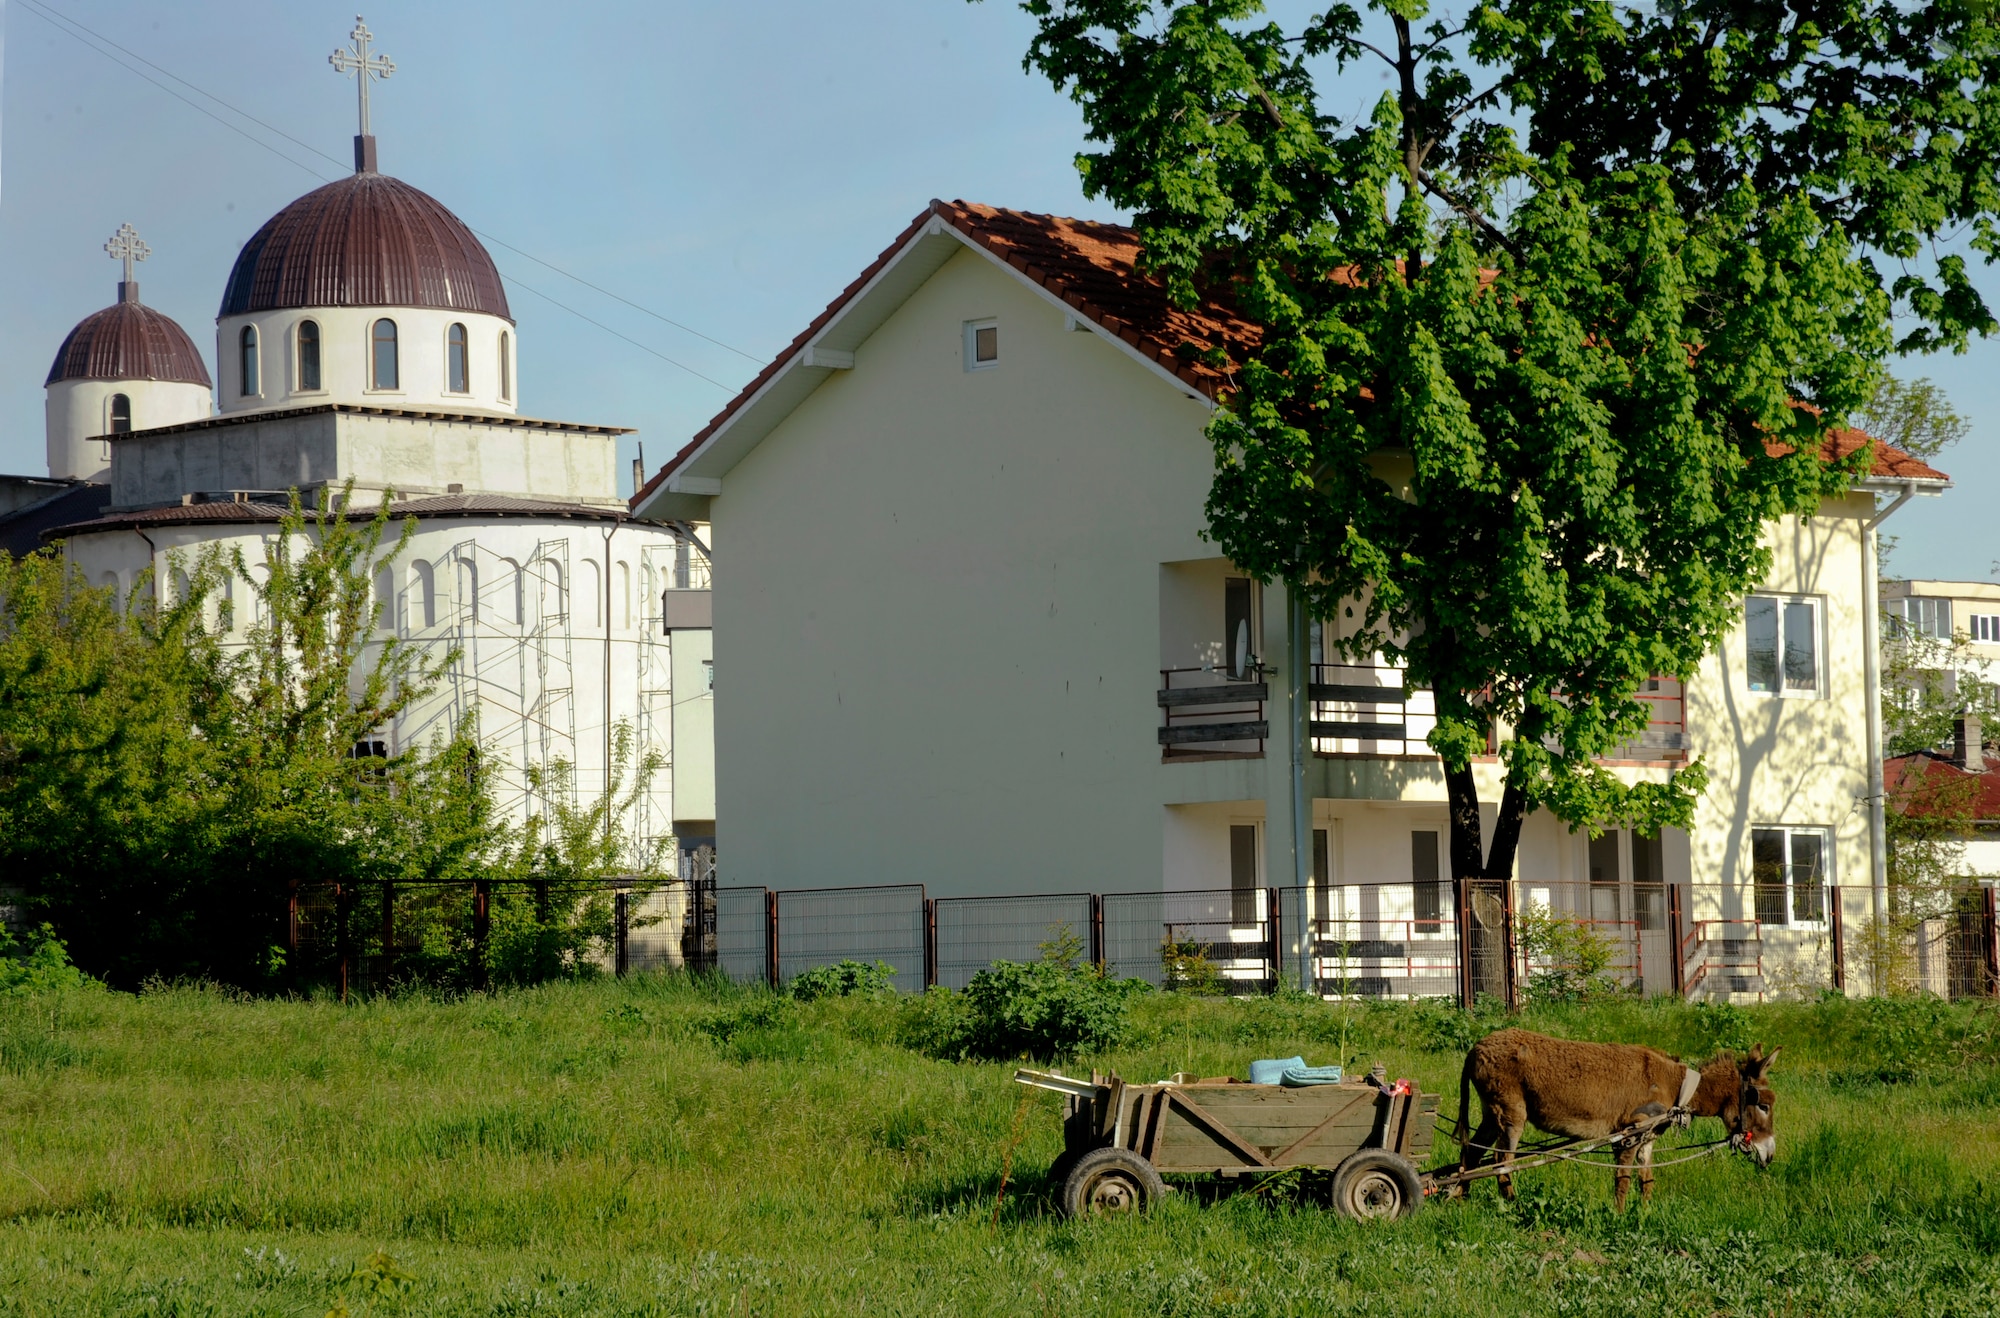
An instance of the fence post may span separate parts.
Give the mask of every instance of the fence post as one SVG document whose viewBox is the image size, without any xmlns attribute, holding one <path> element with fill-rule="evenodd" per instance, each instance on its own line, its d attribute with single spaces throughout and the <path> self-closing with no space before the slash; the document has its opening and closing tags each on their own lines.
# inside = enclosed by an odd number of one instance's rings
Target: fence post
<svg viewBox="0 0 2000 1318">
<path fill-rule="evenodd" d="M 1686 996 L 1684 953 L 1684 916 L 1681 885 L 1677 882 L 1669 882 L 1668 888 L 1669 982 L 1674 996 L 1683 1000 Z"/>
<path fill-rule="evenodd" d="M 299 885 L 297 879 L 288 881 L 287 902 L 287 947 L 289 955 L 295 963 L 300 944 L 299 929 Z M 294 963 L 293 970 L 296 975 L 297 968 Z"/>
<path fill-rule="evenodd" d="M 476 880 L 474 884 L 474 902 L 473 947 L 475 960 L 474 975 L 475 986 L 482 990 L 488 987 L 489 981 L 486 953 L 488 935 L 490 930 L 489 907 L 489 886 L 486 880 Z"/>
<path fill-rule="evenodd" d="M 381 886 L 381 939 L 382 943 L 381 966 L 381 987 L 386 989 L 393 977 L 395 962 L 395 889 L 393 883 L 385 881 Z"/>
<path fill-rule="evenodd" d="M 350 942 L 349 925 L 351 892 L 346 884 L 335 884 L 336 943 L 338 963 L 339 1000 L 344 1004 L 348 1001 L 350 962 Z"/>
<path fill-rule="evenodd" d="M 1988 886 L 1983 889 L 1984 904 L 1983 925 L 1986 980 L 1988 995 L 2000 996 L 2000 894 L 1994 887 Z"/>
<path fill-rule="evenodd" d="M 1844 996 L 1846 988 L 1844 937 L 1844 921 L 1842 889 L 1836 885 L 1830 887 L 1829 935 L 1831 940 L 1831 965 L 1832 987 Z"/>
<path fill-rule="evenodd" d="M 621 888 L 614 893 L 614 974 L 621 978 L 626 976 L 629 964 L 628 943 L 629 919 L 629 895 L 626 889 Z"/>
<path fill-rule="evenodd" d="M 1271 991 L 1275 992 L 1283 984 L 1285 959 L 1283 944 L 1283 926 L 1281 904 L 1281 889 L 1272 887 L 1266 889 L 1267 931 L 1267 970 Z"/>
<path fill-rule="evenodd" d="M 1094 893 L 1090 895 L 1089 912 L 1089 957 L 1092 963 L 1101 969 L 1105 969 L 1106 953 L 1104 934 L 1104 920 L 1103 895 Z"/>
<path fill-rule="evenodd" d="M 1521 1006 L 1518 983 L 1516 924 L 1515 881 L 1510 879 L 1502 881 L 1503 919 L 1504 990 L 1507 1009 L 1511 1012 L 1519 1010 Z"/>
<path fill-rule="evenodd" d="M 779 970 L 779 896 L 777 890 L 766 890 L 766 943 L 767 957 L 766 972 L 768 985 L 774 989 L 780 987 Z"/>
<path fill-rule="evenodd" d="M 1452 880 L 1455 909 L 1459 967 L 1459 994 L 1461 1007 L 1469 1010 L 1474 1006 L 1476 994 L 1473 958 L 1473 942 L 1471 924 L 1470 886 L 1461 878 L 1455 875 Z"/>
<path fill-rule="evenodd" d="M 923 987 L 926 991 L 937 984 L 937 933 L 935 900 L 926 896 L 923 901 Z"/>
</svg>

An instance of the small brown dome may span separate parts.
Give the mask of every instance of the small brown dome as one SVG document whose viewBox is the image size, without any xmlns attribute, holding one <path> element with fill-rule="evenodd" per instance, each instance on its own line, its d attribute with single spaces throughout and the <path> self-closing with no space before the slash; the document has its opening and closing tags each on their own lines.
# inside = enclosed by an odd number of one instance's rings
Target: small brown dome
<svg viewBox="0 0 2000 1318">
<path fill-rule="evenodd" d="M 188 334 L 171 318 L 134 300 L 123 300 L 82 320 L 62 342 L 44 386 L 68 380 L 151 380 L 190 383 L 209 388 L 212 383 L 201 356 Z"/>
<path fill-rule="evenodd" d="M 398 179 L 365 171 L 314 190 L 282 209 L 243 246 L 229 280 L 218 318 L 278 309 L 354 306 L 421 307 L 490 314 L 511 319 L 504 288 L 490 256 L 469 229 L 435 199 Z"/>
</svg>

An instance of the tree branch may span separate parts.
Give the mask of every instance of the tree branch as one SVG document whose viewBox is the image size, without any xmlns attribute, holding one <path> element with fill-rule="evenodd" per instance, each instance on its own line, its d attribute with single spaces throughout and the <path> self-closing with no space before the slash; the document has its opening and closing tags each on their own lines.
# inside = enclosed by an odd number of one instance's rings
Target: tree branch
<svg viewBox="0 0 2000 1318">
<path fill-rule="evenodd" d="M 1425 189 L 1460 213 L 1494 241 L 1518 259 L 1523 255 L 1520 248 L 1512 238 L 1496 226 L 1476 208 L 1456 197 L 1425 171 L 1419 169 L 1417 177 Z"/>
</svg>

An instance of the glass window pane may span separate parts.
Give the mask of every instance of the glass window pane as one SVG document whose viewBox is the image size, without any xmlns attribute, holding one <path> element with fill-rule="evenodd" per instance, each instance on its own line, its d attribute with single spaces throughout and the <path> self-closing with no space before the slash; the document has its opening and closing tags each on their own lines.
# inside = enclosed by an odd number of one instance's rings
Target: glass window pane
<svg viewBox="0 0 2000 1318">
<path fill-rule="evenodd" d="M 1755 829 L 1752 834 L 1752 882 L 1754 886 L 1756 919 L 1762 923 L 1783 926 L 1786 922 L 1786 852 L 1784 831 L 1780 829 Z"/>
<path fill-rule="evenodd" d="M 1230 849 L 1232 904 L 1232 924 L 1237 928 L 1254 927 L 1257 923 L 1257 886 L 1256 827 L 1252 825 L 1232 825 L 1230 829 Z"/>
<path fill-rule="evenodd" d="M 1748 683 L 1752 691 L 1775 692 L 1778 688 L 1777 601 L 1767 598 L 1751 597 L 1746 603 L 1745 632 Z"/>
<path fill-rule="evenodd" d="M 1796 832 L 1791 835 L 1792 914 L 1795 921 L 1817 923 L 1825 919 L 1824 869 L 1823 864 L 1824 836 L 1813 832 Z"/>
<path fill-rule="evenodd" d="M 132 429 L 132 417 L 130 400 L 128 395 L 120 393 L 112 396 L 111 403 L 110 432 L 116 434 L 129 433 Z"/>
<path fill-rule="evenodd" d="M 1413 914 L 1416 920 L 1415 932 L 1435 932 L 1441 927 L 1444 901 L 1440 870 L 1439 835 L 1434 831 L 1412 831 Z"/>
<path fill-rule="evenodd" d="M 399 387 L 396 323 L 386 318 L 375 322 L 373 333 L 372 383 L 375 389 L 395 389 Z"/>
<path fill-rule="evenodd" d="M 997 327 L 982 327 L 975 330 L 975 360 L 979 362 L 997 361 Z"/>
<path fill-rule="evenodd" d="M 299 359 L 299 386 L 301 390 L 317 390 L 321 388 L 320 347 L 319 329 L 314 321 L 301 322 L 298 333 Z"/>
<path fill-rule="evenodd" d="M 463 324 L 453 323 L 448 334 L 448 387 L 451 392 L 468 392 L 467 331 Z"/>
<path fill-rule="evenodd" d="M 257 336 L 254 328 L 247 326 L 240 332 L 240 393 L 245 396 L 254 396 L 259 392 L 257 346 Z"/>
<path fill-rule="evenodd" d="M 1784 611 L 1784 677 L 1786 689 L 1812 691 L 1818 688 L 1815 608 L 1811 602 L 1787 602 Z"/>
</svg>

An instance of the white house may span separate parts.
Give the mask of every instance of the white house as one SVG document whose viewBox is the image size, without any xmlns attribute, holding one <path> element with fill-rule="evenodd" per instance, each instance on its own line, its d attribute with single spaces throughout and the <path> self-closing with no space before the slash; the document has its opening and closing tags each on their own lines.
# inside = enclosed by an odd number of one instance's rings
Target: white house
<svg viewBox="0 0 2000 1318">
<path fill-rule="evenodd" d="M 724 881 L 785 887 L 923 881 L 934 894 L 1147 890 L 1225 890 L 1240 923 L 1270 914 L 1271 891 L 1312 876 L 1302 903 L 1326 940 L 1365 948 L 1363 977 L 1392 993 L 1425 980 L 1418 944 L 1450 927 L 1444 780 L 1427 745 L 1429 699 L 1386 665 L 1323 665 L 1314 639 L 1305 825 L 1294 832 L 1286 688 L 1257 669 L 1287 671 L 1283 591 L 1251 583 L 1202 538 L 1213 451 L 1203 432 L 1224 381 L 1184 344 L 1228 343 L 1248 328 L 1220 303 L 1182 313 L 1133 268 L 1138 243 L 1129 229 L 957 202 L 935 202 L 632 500 L 639 515 L 712 521 L 727 550 L 714 571 L 717 810 Z M 1883 881 L 1876 687 L 1874 538 L 1884 499 L 1939 491 L 1944 475 L 1885 446 L 1856 492 L 1769 529 L 1775 565 L 1724 648 L 1695 671 L 1653 683 L 1654 725 L 1614 768 L 1629 779 L 1657 777 L 1698 754 L 1712 771 L 1693 829 L 1656 838 L 1577 835 L 1544 813 L 1526 821 L 1513 900 L 1564 909 L 1619 934 L 1630 974 L 1655 986 L 1708 975 L 1705 992 L 1758 993 L 1841 975 L 1832 936 L 1880 907 Z M 1498 761 L 1478 765 L 1483 800 L 1498 800 Z M 1868 440 L 1848 431 L 1829 443 L 1843 454 Z"/>
</svg>

